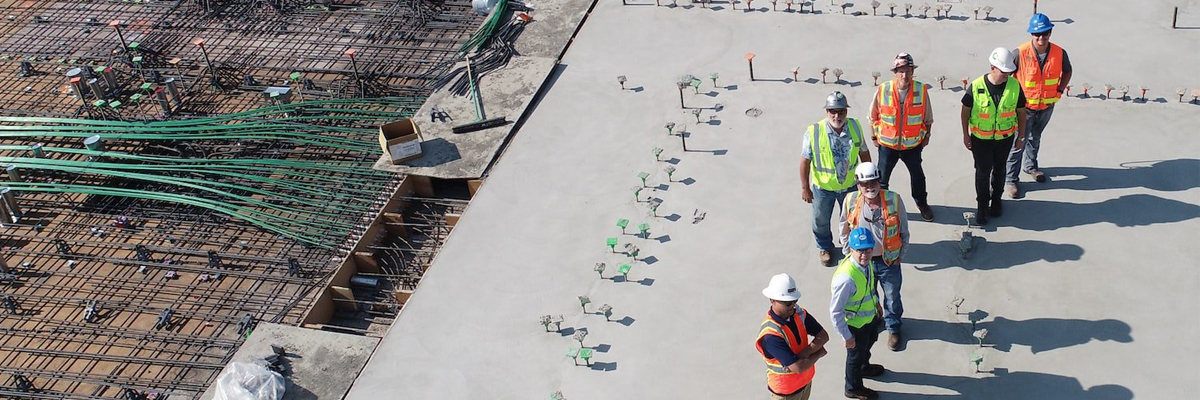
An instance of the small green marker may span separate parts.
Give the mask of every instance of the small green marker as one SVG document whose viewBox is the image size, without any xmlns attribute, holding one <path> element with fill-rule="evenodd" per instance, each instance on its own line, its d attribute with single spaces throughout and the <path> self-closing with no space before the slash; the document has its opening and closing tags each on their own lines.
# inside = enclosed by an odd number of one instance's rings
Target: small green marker
<svg viewBox="0 0 1200 400">
<path fill-rule="evenodd" d="M 646 181 L 650 174 L 646 172 L 641 172 L 636 176 L 642 181 L 642 185 L 643 187 L 647 187 L 647 185 Z"/>
<path fill-rule="evenodd" d="M 618 238 L 616 237 L 608 237 L 606 241 L 607 246 L 611 249 L 613 253 L 616 253 L 615 250 L 616 245 L 617 247 Z"/>
<path fill-rule="evenodd" d="M 294 72 L 289 75 L 289 76 L 292 81 L 297 81 L 303 76 L 298 72 Z"/>
<path fill-rule="evenodd" d="M 625 230 L 629 223 L 629 219 L 619 219 L 616 224 L 617 226 L 621 228 L 622 232 L 622 234 L 625 234 Z"/>
<path fill-rule="evenodd" d="M 650 227 L 648 223 L 644 222 L 640 223 L 637 227 L 644 238 L 648 236 L 648 232 Z"/>
</svg>

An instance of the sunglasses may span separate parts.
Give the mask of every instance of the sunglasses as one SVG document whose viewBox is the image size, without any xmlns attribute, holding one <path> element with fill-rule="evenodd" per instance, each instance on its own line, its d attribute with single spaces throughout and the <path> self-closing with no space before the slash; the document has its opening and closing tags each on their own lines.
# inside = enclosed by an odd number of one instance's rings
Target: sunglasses
<svg viewBox="0 0 1200 400">
<path fill-rule="evenodd" d="M 837 115 L 844 115 L 848 112 L 847 111 L 846 109 L 829 109 L 826 111 L 830 114 Z"/>
<path fill-rule="evenodd" d="M 1044 31 L 1046 32 L 1034 33 L 1032 34 L 1033 36 L 1038 37 L 1043 37 L 1050 36 L 1052 31 Z"/>
<path fill-rule="evenodd" d="M 785 301 L 773 300 L 775 301 L 786 306 L 791 306 L 797 304 L 797 301 Z"/>
</svg>

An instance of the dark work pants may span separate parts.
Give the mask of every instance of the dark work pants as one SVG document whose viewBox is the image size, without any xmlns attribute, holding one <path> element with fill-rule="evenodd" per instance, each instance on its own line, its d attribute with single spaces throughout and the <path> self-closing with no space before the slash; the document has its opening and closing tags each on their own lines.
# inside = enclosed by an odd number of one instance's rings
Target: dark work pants
<svg viewBox="0 0 1200 400">
<path fill-rule="evenodd" d="M 923 146 L 905 150 L 895 150 L 882 145 L 878 147 L 879 162 L 882 166 L 880 184 L 882 189 L 888 189 L 889 181 L 893 171 L 899 161 L 903 161 L 909 173 L 911 182 L 911 195 L 918 206 L 927 205 L 927 199 L 926 178 L 922 166 L 922 154 Z"/>
<path fill-rule="evenodd" d="M 1015 134 L 1001 140 L 988 140 L 980 139 L 972 135 L 971 142 L 975 168 L 975 183 L 977 206 L 981 209 L 988 209 L 989 201 L 998 203 L 1002 195 L 1006 172 L 1006 163 L 1014 142 Z"/>
<path fill-rule="evenodd" d="M 846 367 L 845 372 L 845 390 L 849 391 L 856 389 L 863 388 L 863 380 L 862 371 L 869 363 L 871 356 L 871 348 L 877 340 L 879 335 L 879 326 L 881 322 L 881 318 L 877 315 L 871 322 L 860 328 L 849 327 L 850 332 L 856 343 L 854 349 L 847 349 Z"/>
</svg>

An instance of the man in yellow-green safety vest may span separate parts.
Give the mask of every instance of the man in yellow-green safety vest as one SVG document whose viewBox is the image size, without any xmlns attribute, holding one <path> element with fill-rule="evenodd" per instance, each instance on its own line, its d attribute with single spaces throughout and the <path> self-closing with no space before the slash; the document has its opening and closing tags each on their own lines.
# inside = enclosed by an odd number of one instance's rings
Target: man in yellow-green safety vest
<svg viewBox="0 0 1200 400">
<path fill-rule="evenodd" d="M 1026 120 L 1026 99 L 1017 80 L 1009 76 L 1017 69 L 1013 51 L 1005 48 L 996 48 L 989 56 L 990 72 L 976 79 L 966 89 L 962 102 L 961 121 L 964 146 L 972 152 L 974 158 L 977 211 L 976 219 L 979 224 L 986 224 L 989 217 L 1000 217 L 1002 213 L 1001 200 L 1006 172 L 1006 164 L 1010 151 L 1023 149 L 1024 139 L 1016 132 L 1024 132 Z"/>
<path fill-rule="evenodd" d="M 858 163 L 871 160 L 869 149 L 864 144 L 861 124 L 856 119 L 847 117 L 849 105 L 846 97 L 842 92 L 834 91 L 827 97 L 825 107 L 827 118 L 809 126 L 802 141 L 802 156 L 800 172 L 802 185 L 802 200 L 813 205 L 812 229 L 819 253 L 819 259 L 825 267 L 832 265 L 834 247 L 831 220 L 835 201 L 840 209 L 847 193 L 856 190 L 856 183 L 853 172 Z"/>
<path fill-rule="evenodd" d="M 848 245 L 851 249 L 850 255 L 840 262 L 833 276 L 831 286 L 832 294 L 830 308 L 831 319 L 839 336 L 844 340 L 847 351 L 845 375 L 845 397 L 866 400 L 878 399 L 878 393 L 863 386 L 863 378 L 878 376 L 886 370 L 879 364 L 870 364 L 871 348 L 878 339 L 881 312 L 876 291 L 876 277 L 872 260 L 872 255 L 876 245 L 874 235 L 868 228 L 861 227 L 850 231 Z"/>
</svg>

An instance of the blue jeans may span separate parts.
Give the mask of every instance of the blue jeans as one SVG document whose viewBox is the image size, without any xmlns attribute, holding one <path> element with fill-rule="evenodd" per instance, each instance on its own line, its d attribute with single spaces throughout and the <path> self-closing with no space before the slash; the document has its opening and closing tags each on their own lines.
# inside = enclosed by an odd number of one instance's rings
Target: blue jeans
<svg viewBox="0 0 1200 400">
<path fill-rule="evenodd" d="M 812 204 L 813 210 L 812 230 L 818 249 L 833 252 L 835 248 L 831 228 L 831 220 L 833 213 L 835 201 L 838 207 L 839 214 L 847 194 L 857 190 L 857 186 L 852 186 L 844 190 L 838 191 L 830 191 L 822 189 L 812 184 L 813 200 Z"/>
<path fill-rule="evenodd" d="M 926 178 L 922 166 L 922 154 L 923 146 L 905 150 L 895 150 L 882 145 L 877 148 L 881 175 L 880 185 L 882 189 L 888 189 L 891 175 L 898 162 L 902 161 L 909 172 L 911 183 L 911 195 L 918 206 L 927 205 L 927 199 Z"/>
<path fill-rule="evenodd" d="M 892 333 L 899 333 L 901 325 L 901 320 L 903 313 L 903 306 L 900 293 L 902 284 L 901 263 L 897 262 L 893 265 L 887 265 L 884 261 L 882 257 L 874 257 L 873 261 L 875 269 L 876 278 L 880 285 L 883 293 L 882 305 L 884 313 L 884 320 L 887 330 Z"/>
<path fill-rule="evenodd" d="M 1012 148 L 1007 161 L 1007 170 L 1006 183 L 1015 184 L 1019 181 L 1019 173 L 1023 171 L 1029 173 L 1039 168 L 1037 159 L 1040 146 L 1040 141 L 1042 134 L 1052 115 L 1055 106 L 1051 105 L 1048 109 L 1040 110 L 1027 110 L 1026 130 L 1025 135 L 1025 146 L 1021 149 Z"/>
</svg>

